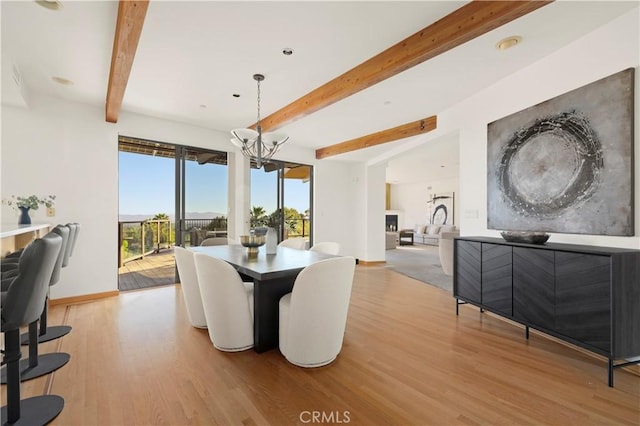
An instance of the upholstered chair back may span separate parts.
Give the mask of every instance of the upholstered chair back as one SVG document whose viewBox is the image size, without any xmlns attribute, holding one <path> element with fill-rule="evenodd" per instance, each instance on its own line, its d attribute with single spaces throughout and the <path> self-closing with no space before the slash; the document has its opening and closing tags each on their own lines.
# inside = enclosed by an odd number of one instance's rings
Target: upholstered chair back
<svg viewBox="0 0 640 426">
<path fill-rule="evenodd" d="M 200 253 L 195 253 L 194 258 L 206 321 L 211 341 L 216 348 L 222 351 L 232 352 L 245 350 L 254 347 L 253 310 L 253 283 L 244 283 L 236 270 L 225 261 Z"/>
<path fill-rule="evenodd" d="M 279 306 L 279 346 L 282 353 L 291 363 L 304 367 L 316 367 L 328 364 L 336 358 L 342 347 L 355 269 L 355 259 L 351 257 L 337 257 L 314 263 L 302 270 L 295 280 L 292 292 L 282 297 Z"/>
<path fill-rule="evenodd" d="M 179 246 L 174 246 L 174 253 L 184 299 L 189 319 L 192 325 L 197 328 L 206 328 L 207 326 L 195 266 L 194 259 L 194 253 Z"/>
<path fill-rule="evenodd" d="M 315 244 L 308 250 L 312 251 L 316 251 L 328 254 L 334 255 L 338 255 L 340 251 L 340 244 L 336 242 L 320 242 Z"/>
</svg>

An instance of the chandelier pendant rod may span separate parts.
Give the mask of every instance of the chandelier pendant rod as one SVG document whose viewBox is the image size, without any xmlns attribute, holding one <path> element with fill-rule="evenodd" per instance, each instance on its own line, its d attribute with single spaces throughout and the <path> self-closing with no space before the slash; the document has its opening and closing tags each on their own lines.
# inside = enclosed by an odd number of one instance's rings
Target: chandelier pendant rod
<svg viewBox="0 0 640 426">
<path fill-rule="evenodd" d="M 256 144 L 257 142 L 257 156 L 256 160 L 257 166 L 259 169 L 262 165 L 262 129 L 260 124 L 258 124 L 257 126 L 258 136 Z"/>
<path fill-rule="evenodd" d="M 259 169 L 262 165 L 262 128 L 260 122 L 260 103 L 261 99 L 260 94 L 260 81 L 264 80 L 264 76 L 260 74 L 256 74 L 252 77 L 257 81 L 257 130 L 258 134 L 257 141 L 257 153 L 256 164 Z"/>
</svg>

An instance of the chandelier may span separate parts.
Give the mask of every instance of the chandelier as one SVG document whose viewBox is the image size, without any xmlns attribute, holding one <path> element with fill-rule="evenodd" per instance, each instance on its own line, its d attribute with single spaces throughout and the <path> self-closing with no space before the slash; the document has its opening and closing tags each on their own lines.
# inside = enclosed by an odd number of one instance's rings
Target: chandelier
<svg viewBox="0 0 640 426">
<path fill-rule="evenodd" d="M 256 130 L 248 128 L 237 129 L 233 129 L 231 133 L 233 137 L 231 141 L 234 145 L 241 149 L 243 155 L 256 162 L 257 168 L 261 168 L 264 163 L 269 161 L 283 143 L 287 141 L 289 137 L 285 135 L 271 132 L 262 133 L 262 128 L 260 122 L 260 82 L 266 78 L 261 74 L 254 74 L 253 79 L 257 81 L 257 115 Z"/>
</svg>

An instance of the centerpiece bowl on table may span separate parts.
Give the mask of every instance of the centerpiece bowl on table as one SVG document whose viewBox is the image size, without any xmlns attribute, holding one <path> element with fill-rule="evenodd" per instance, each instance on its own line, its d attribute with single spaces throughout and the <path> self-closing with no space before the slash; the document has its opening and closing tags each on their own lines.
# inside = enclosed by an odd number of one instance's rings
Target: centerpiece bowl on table
<svg viewBox="0 0 640 426">
<path fill-rule="evenodd" d="M 265 244 L 266 240 L 266 235 L 240 235 L 240 241 L 241 245 L 248 248 L 248 254 L 257 254 L 259 247 Z"/>
</svg>

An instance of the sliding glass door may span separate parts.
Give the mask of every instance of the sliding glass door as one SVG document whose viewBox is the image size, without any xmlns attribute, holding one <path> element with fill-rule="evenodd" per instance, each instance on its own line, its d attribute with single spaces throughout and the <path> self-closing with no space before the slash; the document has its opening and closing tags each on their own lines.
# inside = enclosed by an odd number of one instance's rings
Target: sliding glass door
<svg viewBox="0 0 640 426">
<path fill-rule="evenodd" d="M 262 169 L 251 169 L 251 227 L 270 226 L 277 230 L 279 241 L 289 238 L 303 238 L 308 241 L 309 246 L 312 245 L 312 207 L 313 170 L 311 166 L 288 162 L 270 161 Z"/>
<path fill-rule="evenodd" d="M 119 135 L 119 203 L 118 246 L 119 290 L 131 290 L 175 283 L 177 279 L 173 255 L 173 245 L 198 245 L 207 236 L 227 236 L 228 187 L 227 153 L 182 146 Z"/>
<path fill-rule="evenodd" d="M 285 227 L 289 237 L 302 237 L 309 241 L 309 246 L 312 245 L 311 229 L 312 201 L 312 167 L 305 165 L 297 165 L 294 167 L 285 167 L 282 171 L 281 185 L 282 205 L 284 207 Z M 285 165 L 291 165 L 291 163 L 285 163 Z"/>
<path fill-rule="evenodd" d="M 198 246 L 205 238 L 217 236 L 227 237 L 228 186 L 227 157 L 226 152 L 219 152 L 189 147 L 175 146 L 175 183 L 176 203 L 175 207 L 176 225 L 176 244 L 183 246 Z"/>
</svg>

